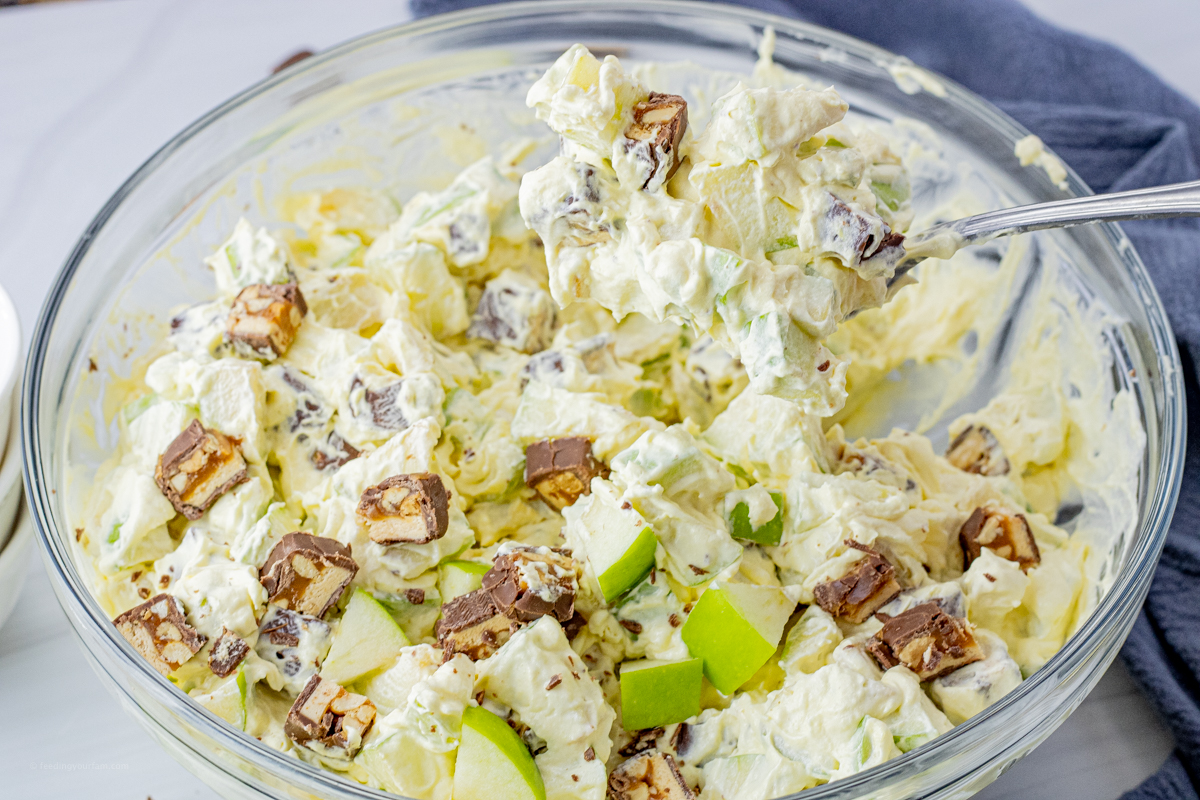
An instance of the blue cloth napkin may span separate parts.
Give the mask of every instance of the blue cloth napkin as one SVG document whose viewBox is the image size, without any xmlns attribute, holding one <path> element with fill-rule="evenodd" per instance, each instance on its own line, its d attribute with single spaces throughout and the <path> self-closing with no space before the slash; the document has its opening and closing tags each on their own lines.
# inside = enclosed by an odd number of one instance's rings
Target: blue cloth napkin
<svg viewBox="0 0 1200 800">
<path fill-rule="evenodd" d="M 1097 193 L 1200 179 L 1200 109 L 1117 48 L 1052 27 L 1012 0 L 740 0 L 742 4 L 836 29 L 879 45 L 949 77 L 990 100 L 1025 125 L 1074 168 Z M 1122 800 L 1200 800 L 1200 429 L 1200 388 L 1197 383 L 1200 349 L 1200 219 L 1127 223 L 1123 226 L 1148 268 L 1169 315 L 1181 352 L 1188 398 L 1189 441 L 1181 495 L 1162 558 L 1143 609 L 1121 654 L 1127 667 L 1176 739 L 1176 750 L 1159 771 Z M 496 0 L 411 0 L 416 15 L 446 12 Z"/>
</svg>

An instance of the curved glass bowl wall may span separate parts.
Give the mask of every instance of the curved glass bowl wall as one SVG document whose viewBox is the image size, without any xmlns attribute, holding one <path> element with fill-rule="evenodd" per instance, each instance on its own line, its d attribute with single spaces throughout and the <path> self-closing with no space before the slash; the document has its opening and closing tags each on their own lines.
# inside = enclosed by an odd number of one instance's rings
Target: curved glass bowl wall
<svg viewBox="0 0 1200 800">
<path fill-rule="evenodd" d="M 28 360 L 22 413 L 27 487 L 54 587 L 92 665 L 107 686 L 171 754 L 227 798 L 392 798 L 266 748 L 185 699 L 124 641 L 88 590 L 87 577 L 74 560 L 70 510 L 115 439 L 104 391 L 115 375 L 127 375 L 161 337 L 171 308 L 204 298 L 212 290 L 201 260 L 223 240 L 240 214 L 261 225 L 277 219 L 274 201 L 289 192 L 318 186 L 370 184 L 402 197 L 452 176 L 471 154 L 446 152 L 430 129 L 465 124 L 493 145 L 521 134 L 540 136 L 547 152 L 553 147 L 521 102 L 525 86 L 566 47 L 577 41 L 632 61 L 685 61 L 742 73 L 750 70 L 765 24 L 777 30 L 776 61 L 838 88 L 861 114 L 924 120 L 959 154 L 972 160 L 1002 196 L 1018 203 L 1063 196 L 1042 173 L 1018 167 L 1012 147 L 1027 132 L 995 109 L 949 82 L 944 96 L 900 91 L 887 69 L 893 55 L 823 29 L 746 10 L 690 3 L 625 0 L 598 7 L 588 2 L 541 2 L 485 7 L 372 34 L 317 56 L 253 88 L 195 123 L 148 161 L 106 205 L 78 243 L 47 301 Z M 806 792 L 805 798 L 961 797 L 978 790 L 1051 733 L 1085 697 L 1120 648 L 1144 597 L 1175 502 L 1182 462 L 1184 410 L 1178 356 L 1161 306 L 1134 251 L 1115 225 L 1048 234 L 1081 265 L 1080 282 L 1124 321 L 1110 330 L 1115 382 L 1135 393 L 1147 435 L 1137 529 L 1117 543 L 1115 582 L 1090 619 L 1052 660 L 1000 703 L 926 746 L 848 779 Z M 1073 174 L 1068 193 L 1089 193 Z"/>
</svg>

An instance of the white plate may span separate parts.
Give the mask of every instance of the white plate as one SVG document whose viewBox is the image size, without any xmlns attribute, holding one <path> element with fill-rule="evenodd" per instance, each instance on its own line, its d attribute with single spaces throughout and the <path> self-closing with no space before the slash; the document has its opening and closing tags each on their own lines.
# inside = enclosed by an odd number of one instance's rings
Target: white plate
<svg viewBox="0 0 1200 800">
<path fill-rule="evenodd" d="M 26 579 L 29 569 L 29 552 L 33 539 L 33 524 L 28 510 L 23 503 L 17 502 L 21 512 L 16 530 L 7 544 L 0 552 L 0 627 L 7 620 L 16 604 Z"/>
<path fill-rule="evenodd" d="M 20 373 L 22 349 L 19 319 L 9 296 L 0 285 L 0 454 L 5 453 L 10 429 L 8 422 L 14 411 L 19 405 L 14 388 Z M 7 535 L 11 526 L 0 529 L 0 537 Z"/>
<path fill-rule="evenodd" d="M 22 490 L 22 450 L 19 432 L 19 413 L 12 413 L 4 426 L 4 437 L 8 439 L 9 445 L 0 464 L 0 547 L 1 549 L 13 530 L 21 504 Z M 15 391 L 9 391 L 9 399 L 15 395 Z"/>
</svg>

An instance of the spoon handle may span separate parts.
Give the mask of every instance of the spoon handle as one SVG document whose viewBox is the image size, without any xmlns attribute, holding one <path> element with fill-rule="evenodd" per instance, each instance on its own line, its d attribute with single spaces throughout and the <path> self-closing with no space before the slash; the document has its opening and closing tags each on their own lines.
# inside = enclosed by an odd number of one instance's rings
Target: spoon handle
<svg viewBox="0 0 1200 800">
<path fill-rule="evenodd" d="M 1157 187 L 1068 199 L 992 211 L 936 225 L 906 238 L 905 247 L 913 257 L 939 241 L 946 244 L 953 242 L 953 250 L 1001 236 L 1052 228 L 1066 227 L 1084 223 L 1200 216 L 1200 180 Z"/>
</svg>

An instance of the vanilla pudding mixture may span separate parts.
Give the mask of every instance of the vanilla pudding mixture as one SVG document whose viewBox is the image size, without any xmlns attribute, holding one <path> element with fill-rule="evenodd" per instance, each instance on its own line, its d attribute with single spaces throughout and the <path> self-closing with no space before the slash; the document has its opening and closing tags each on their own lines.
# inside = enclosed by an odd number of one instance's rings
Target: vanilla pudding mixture
<svg viewBox="0 0 1200 800">
<path fill-rule="evenodd" d="M 529 90 L 528 104 L 561 140 L 560 155 L 528 172 L 511 156 L 481 159 L 440 191 L 418 194 L 401 207 L 372 189 L 340 188 L 290 198 L 286 219 L 304 234 L 278 233 L 241 221 L 210 259 L 214 299 L 178 312 L 164 347 L 121 406 L 119 442 L 74 524 L 98 596 L 130 643 L 193 699 L 265 743 L 377 787 L 420 799 L 470 795 L 466 724 L 477 706 L 506 720 L 547 797 L 771 798 L 847 776 L 912 750 L 993 704 L 1054 655 L 1107 588 L 1115 536 L 1133 528 L 1143 439 L 1133 397 L 1114 390 L 1100 332 L 1113 323 L 1097 303 L 1063 302 L 1075 291 L 1064 255 L 1019 238 L 921 265 L 916 283 L 891 280 L 907 230 L 991 207 L 977 175 L 947 159 L 934 133 L 919 123 L 850 120 L 840 95 L 774 66 L 767 57 L 737 86 L 719 75 L 689 103 L 667 91 L 693 66 L 624 67 L 575 45 Z M 632 678 L 673 666 L 695 677 L 645 712 Z M 929 384 L 910 413 L 894 387 L 905 372 Z M 911 429 L 860 440 L 899 410 Z M 988 361 L 1004 335 L 1018 339 L 998 371 Z M 969 407 L 949 425 L 945 455 L 924 436 Z M 1017 292 L 1026 292 L 1011 334 L 1006 315 Z M 983 380 L 995 381 L 986 403 L 970 404 Z"/>
</svg>

